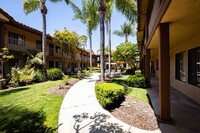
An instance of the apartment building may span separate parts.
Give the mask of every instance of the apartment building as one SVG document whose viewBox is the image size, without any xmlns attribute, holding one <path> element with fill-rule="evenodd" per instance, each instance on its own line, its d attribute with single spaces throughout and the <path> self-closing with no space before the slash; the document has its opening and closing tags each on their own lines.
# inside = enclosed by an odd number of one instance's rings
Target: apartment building
<svg viewBox="0 0 200 133">
<path fill-rule="evenodd" d="M 16 21 L 16 20 L 7 13 L 2 9 L 0 7 L 0 48 L 7 47 L 12 54 L 13 54 L 15 58 L 10 60 L 5 63 L 4 62 L 5 68 L 4 73 L 9 73 L 10 69 L 14 66 L 17 65 L 22 68 L 25 64 L 27 58 L 26 53 L 27 55 L 27 51 L 37 52 L 41 52 L 42 50 L 42 32 Z M 86 50 L 78 48 L 77 54 L 74 60 L 72 61 L 71 55 L 62 54 L 62 44 L 60 44 L 54 41 L 53 37 L 51 35 L 47 35 L 46 53 L 47 67 L 48 68 L 52 68 L 54 67 L 61 68 L 62 60 L 65 62 L 67 69 L 68 72 L 73 71 L 73 72 L 77 72 L 79 70 L 84 69 L 88 66 L 89 62 L 89 54 Z M 96 63 L 96 61 L 93 62 Z"/>
<path fill-rule="evenodd" d="M 160 113 L 161 119 L 166 120 L 170 120 L 170 86 L 176 89 L 196 102 L 200 103 L 200 29 L 200 18 L 199 14 L 200 10 L 200 0 L 138 0 L 138 27 L 137 38 L 141 52 L 140 54 L 141 64 L 144 73 L 148 80 L 150 80 L 150 75 L 152 74 L 156 76 L 159 80 L 159 93 Z"/>
</svg>

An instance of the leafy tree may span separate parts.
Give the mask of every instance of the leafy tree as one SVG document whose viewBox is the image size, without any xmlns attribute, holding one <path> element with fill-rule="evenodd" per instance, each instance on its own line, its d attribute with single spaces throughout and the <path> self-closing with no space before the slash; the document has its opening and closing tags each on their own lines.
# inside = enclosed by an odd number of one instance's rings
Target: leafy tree
<svg viewBox="0 0 200 133">
<path fill-rule="evenodd" d="M 122 26 L 121 24 L 121 30 L 116 30 L 112 33 L 122 37 L 126 36 L 125 37 L 125 42 L 128 42 L 128 38 L 131 34 L 133 37 L 134 33 L 134 29 L 132 23 L 128 22 L 130 23 L 125 22 Z"/>
<path fill-rule="evenodd" d="M 139 46 L 130 42 L 125 42 L 127 43 L 123 43 L 118 46 L 117 46 L 116 50 L 113 54 L 113 56 L 112 54 L 114 60 L 117 61 L 122 61 L 127 62 L 132 69 L 135 70 L 138 62 L 139 56 L 138 47 Z"/>
<path fill-rule="evenodd" d="M 3 67 L 5 62 L 9 60 L 9 59 L 13 59 L 14 57 L 14 56 L 9 54 L 9 50 L 5 47 L 1 49 L 3 50 L 0 52 L 0 56 L 1 68 L 2 75 L 4 78 L 4 70 L 3 72 L 4 68 Z"/>
<path fill-rule="evenodd" d="M 85 48 L 86 46 L 87 40 L 87 36 L 83 35 L 79 37 L 79 47 Z"/>
<path fill-rule="evenodd" d="M 71 2 L 71 6 L 73 9 L 75 14 L 74 15 L 74 19 L 78 19 L 84 24 L 87 26 L 87 32 L 89 37 L 90 45 L 90 71 L 92 71 L 92 31 L 96 29 L 99 23 L 99 21 L 98 6 L 95 0 L 82 0 L 82 7 L 81 9 L 72 3 Z"/>
<path fill-rule="evenodd" d="M 66 28 L 62 31 L 56 30 L 56 31 L 53 36 L 54 36 L 54 41 L 59 42 L 61 45 L 62 43 L 62 67 L 63 67 L 62 69 L 65 73 L 66 69 L 63 57 L 63 53 L 67 53 L 66 54 L 71 56 L 72 62 L 74 63 L 77 51 L 77 49 L 79 45 L 79 35 L 75 32 L 68 31 Z"/>
<path fill-rule="evenodd" d="M 40 9 L 42 14 L 43 24 L 42 22 L 43 26 L 42 41 L 42 48 L 43 54 L 44 70 L 44 77 L 46 81 L 47 77 L 46 64 L 46 15 L 48 10 L 47 9 L 46 4 L 46 0 L 24 0 L 23 3 L 23 7 L 26 14 L 28 14 L 36 10 Z M 52 2 L 58 2 L 62 0 L 60 0 L 48 0 Z M 65 0 L 66 3 L 68 4 L 70 1 L 69 0 Z"/>
</svg>

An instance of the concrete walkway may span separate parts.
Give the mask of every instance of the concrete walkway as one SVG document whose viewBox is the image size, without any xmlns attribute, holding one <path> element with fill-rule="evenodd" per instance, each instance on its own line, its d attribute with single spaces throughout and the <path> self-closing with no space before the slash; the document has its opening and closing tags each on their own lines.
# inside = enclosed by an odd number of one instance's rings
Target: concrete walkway
<svg viewBox="0 0 200 133">
<path fill-rule="evenodd" d="M 173 122 L 172 124 L 168 124 L 160 122 L 159 124 L 160 124 L 161 131 L 164 133 L 200 133 L 200 105 L 187 97 L 180 92 L 173 88 L 171 88 L 171 94 L 170 92 L 171 100 L 171 117 Z M 155 77 L 151 77 L 151 85 L 152 87 L 148 89 L 148 93 L 150 97 L 155 113 L 159 115 L 159 98 L 158 85 L 158 81 Z"/>
<path fill-rule="evenodd" d="M 99 76 L 98 74 L 94 74 L 91 78 L 84 79 L 75 84 L 68 92 L 64 99 L 60 109 L 58 133 L 160 133 L 159 129 L 155 131 L 147 131 L 133 127 L 117 119 L 113 116 L 107 111 L 102 108 L 99 104 L 96 98 L 94 89 L 95 83 Z"/>
</svg>

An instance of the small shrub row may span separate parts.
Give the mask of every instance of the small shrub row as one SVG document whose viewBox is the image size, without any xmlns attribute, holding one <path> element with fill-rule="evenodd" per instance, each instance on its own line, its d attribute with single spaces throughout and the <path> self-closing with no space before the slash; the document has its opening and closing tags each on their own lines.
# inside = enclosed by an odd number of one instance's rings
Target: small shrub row
<svg viewBox="0 0 200 133">
<path fill-rule="evenodd" d="M 121 98 L 124 97 L 125 91 L 124 87 L 123 86 L 112 83 L 103 83 L 101 84 L 97 84 L 95 87 L 96 96 L 99 102 L 102 106 L 102 107 L 107 108 L 113 104 Z"/>
<path fill-rule="evenodd" d="M 49 80 L 58 80 L 63 78 L 64 77 L 64 73 L 62 72 L 63 71 L 57 68 L 52 68 L 48 70 L 47 73 Z"/>
<path fill-rule="evenodd" d="M 146 78 L 142 75 L 132 75 L 128 77 L 126 82 L 127 82 L 128 85 L 132 87 L 143 88 L 149 87 L 148 86 L 148 84 Z"/>
<path fill-rule="evenodd" d="M 77 74 L 77 78 L 81 79 L 85 77 L 86 76 L 87 77 L 91 76 L 91 74 L 89 70 L 80 70 L 82 71 L 78 71 Z"/>
</svg>

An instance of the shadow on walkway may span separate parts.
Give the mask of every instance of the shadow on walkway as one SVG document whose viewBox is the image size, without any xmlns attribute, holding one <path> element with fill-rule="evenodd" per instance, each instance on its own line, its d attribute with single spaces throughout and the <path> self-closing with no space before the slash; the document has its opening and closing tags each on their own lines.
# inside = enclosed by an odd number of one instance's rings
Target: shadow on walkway
<svg viewBox="0 0 200 133">
<path fill-rule="evenodd" d="M 91 116 L 88 115 L 88 113 L 84 113 L 75 115 L 73 117 L 75 120 L 74 126 L 73 127 L 76 132 L 77 133 L 79 133 L 79 131 L 87 126 L 89 126 L 89 133 L 113 133 L 111 132 L 116 133 L 123 133 L 123 129 L 120 127 L 123 127 L 118 125 L 120 124 L 116 123 L 111 123 L 107 122 L 107 118 L 108 119 L 111 117 L 105 114 L 100 112 L 97 112 L 95 113 Z M 81 123 L 87 120 L 88 122 L 86 124 L 81 126 Z"/>
</svg>

